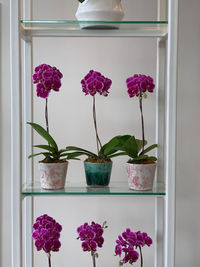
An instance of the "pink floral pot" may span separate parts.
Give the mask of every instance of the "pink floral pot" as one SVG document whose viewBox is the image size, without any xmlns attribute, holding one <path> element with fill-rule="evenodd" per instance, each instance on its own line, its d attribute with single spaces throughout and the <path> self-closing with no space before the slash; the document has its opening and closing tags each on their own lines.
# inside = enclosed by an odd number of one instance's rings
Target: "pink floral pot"
<svg viewBox="0 0 200 267">
<path fill-rule="evenodd" d="M 133 190 L 152 190 L 153 186 L 154 178 L 155 177 L 156 163 L 148 164 L 136 164 L 126 163 L 126 169 L 128 176 L 128 180 L 129 188 Z"/>
<path fill-rule="evenodd" d="M 39 165 L 40 177 L 41 187 L 45 189 L 50 189 L 54 190 L 56 189 L 60 189 L 64 188 L 66 179 L 67 168 L 68 166 L 68 161 L 61 163 L 44 163 L 40 162 Z"/>
</svg>

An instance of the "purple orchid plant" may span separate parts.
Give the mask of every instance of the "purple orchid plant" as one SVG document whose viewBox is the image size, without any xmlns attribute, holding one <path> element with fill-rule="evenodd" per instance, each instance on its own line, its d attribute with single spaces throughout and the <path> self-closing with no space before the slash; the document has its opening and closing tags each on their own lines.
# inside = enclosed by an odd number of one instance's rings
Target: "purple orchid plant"
<svg viewBox="0 0 200 267">
<path fill-rule="evenodd" d="M 39 148 L 45 150 L 42 152 L 30 155 L 29 158 L 36 157 L 34 156 L 42 155 L 45 157 L 42 162 L 50 163 L 54 162 L 62 162 L 68 159 L 77 159 L 76 154 L 72 153 L 66 153 L 66 149 L 61 149 L 59 150 L 56 142 L 53 138 L 49 133 L 48 107 L 48 98 L 52 90 L 58 92 L 61 86 L 61 81 L 63 74 L 56 67 L 45 64 L 41 64 L 35 68 L 35 72 L 32 77 L 34 85 L 36 83 L 36 88 L 37 96 L 45 99 L 45 115 L 46 129 L 36 123 L 28 122 L 32 127 L 39 135 L 46 140 L 48 144 L 36 145 L 33 147 Z"/>
<path fill-rule="evenodd" d="M 52 90 L 58 92 L 61 86 L 61 80 L 63 76 L 63 74 L 55 67 L 45 64 L 41 64 L 35 68 L 35 72 L 32 77 L 33 79 L 33 83 L 37 85 L 36 86 L 37 96 L 46 99 L 45 112 L 46 129 L 49 134 L 48 112 L 48 97 L 50 93 Z"/>
<path fill-rule="evenodd" d="M 93 100 L 93 119 L 96 138 L 97 153 L 94 153 L 85 149 L 74 146 L 69 146 L 65 148 L 69 151 L 74 151 L 73 153 L 79 154 L 80 156 L 83 155 L 87 155 L 89 160 L 93 161 L 94 159 L 94 162 L 98 160 L 98 162 L 110 161 L 111 158 L 122 155 L 126 155 L 126 153 L 124 152 L 118 152 L 120 147 L 121 150 L 121 144 L 131 136 L 126 135 L 118 136 L 114 137 L 107 143 L 103 145 L 102 144 L 99 137 L 97 126 L 96 106 L 95 99 L 95 95 L 98 94 L 107 97 L 112 83 L 111 79 L 105 77 L 99 72 L 92 70 L 90 70 L 88 74 L 81 80 L 82 90 L 82 92 L 86 95 L 91 95 Z"/>
<path fill-rule="evenodd" d="M 81 80 L 82 87 L 82 91 L 86 94 L 84 95 L 91 95 L 93 99 L 93 117 L 94 125 L 96 136 L 97 149 L 97 153 L 99 153 L 100 149 L 102 149 L 102 145 L 99 137 L 97 128 L 96 111 L 95 100 L 95 96 L 98 92 L 100 95 L 107 96 L 108 96 L 109 92 L 108 91 L 112 83 L 112 81 L 108 78 L 104 77 L 100 72 L 97 72 L 93 70 L 90 70 L 88 74 Z"/>
<path fill-rule="evenodd" d="M 144 122 L 142 99 L 147 97 L 147 92 L 152 93 L 154 92 L 155 85 L 152 77 L 140 74 L 135 74 L 131 77 L 127 78 L 126 82 L 127 88 L 127 92 L 130 98 L 137 97 L 138 97 L 139 101 L 139 105 L 141 117 L 142 133 L 142 141 L 135 139 L 133 135 L 124 146 L 122 150 L 126 152 L 132 159 L 128 161 L 131 163 L 141 164 L 146 163 L 154 163 L 157 159 L 156 157 L 148 156 L 146 153 L 157 147 L 157 143 L 150 146 L 145 149 L 145 144 L 146 146 L 147 142 L 145 139 L 145 135 Z"/>
<path fill-rule="evenodd" d="M 144 232 L 142 233 L 141 231 L 133 232 L 128 228 L 120 235 L 119 235 L 117 240 L 116 241 L 115 252 L 115 256 L 119 256 L 121 258 L 122 256 L 122 258 L 119 262 L 119 266 L 122 266 L 123 264 L 130 263 L 131 265 L 139 259 L 139 254 L 141 261 L 140 259 L 141 265 L 139 266 L 143 267 L 143 262 L 142 247 L 147 246 L 151 246 L 153 242 L 151 238 Z M 139 253 L 138 254 L 137 249 L 139 249 Z"/>
<path fill-rule="evenodd" d="M 97 250 L 98 246 L 100 249 L 103 245 L 104 241 L 103 235 L 105 227 L 106 229 L 107 227 L 106 222 L 104 222 L 102 226 L 100 224 L 93 222 L 89 225 L 87 222 L 77 228 L 78 238 L 76 239 L 80 239 L 82 243 L 82 248 L 84 252 L 91 252 L 93 267 L 96 267 L 96 259 L 98 256 Z"/>
<path fill-rule="evenodd" d="M 33 225 L 34 232 L 33 232 L 32 236 L 35 242 L 35 246 L 37 250 L 37 251 L 44 250 L 48 257 L 48 261 L 49 267 L 51 267 L 51 252 L 58 252 L 61 246 L 61 244 L 59 240 L 62 227 L 56 220 L 46 214 L 43 215 L 38 217 Z"/>
</svg>

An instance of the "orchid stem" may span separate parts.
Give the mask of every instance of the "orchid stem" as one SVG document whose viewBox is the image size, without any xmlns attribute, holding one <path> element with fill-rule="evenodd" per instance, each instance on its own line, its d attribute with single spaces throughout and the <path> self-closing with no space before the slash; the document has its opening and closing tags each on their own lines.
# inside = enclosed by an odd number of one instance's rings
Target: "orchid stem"
<svg viewBox="0 0 200 267">
<path fill-rule="evenodd" d="M 46 104 L 45 109 L 45 113 L 46 127 L 47 131 L 49 134 L 49 129 L 48 116 L 48 100 L 46 97 Z"/>
<path fill-rule="evenodd" d="M 92 255 L 93 267 L 96 267 L 95 254 L 92 250 L 91 255 Z"/>
<path fill-rule="evenodd" d="M 98 133 L 97 126 L 96 113 L 95 100 L 95 96 L 93 96 L 93 118 L 95 130 L 96 136 L 97 150 L 98 155 L 99 153 L 99 147 L 102 148 L 102 146 Z"/>
<path fill-rule="evenodd" d="M 140 253 L 141 263 L 141 267 L 143 267 L 143 259 L 141 246 L 139 246 Z"/>
<path fill-rule="evenodd" d="M 144 150 L 145 142 L 144 127 L 144 120 L 143 115 L 142 100 L 142 93 L 140 93 L 139 100 L 140 111 L 141 115 L 142 127 L 142 150 L 141 154 L 143 154 Z"/>
<path fill-rule="evenodd" d="M 51 256 L 50 252 L 46 255 L 48 255 L 48 259 L 49 267 L 51 267 Z"/>
</svg>

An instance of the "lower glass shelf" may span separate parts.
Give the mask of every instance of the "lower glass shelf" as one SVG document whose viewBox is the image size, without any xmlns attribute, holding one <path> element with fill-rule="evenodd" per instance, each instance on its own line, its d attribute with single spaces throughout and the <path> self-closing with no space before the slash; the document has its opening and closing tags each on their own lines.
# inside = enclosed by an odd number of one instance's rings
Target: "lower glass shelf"
<svg viewBox="0 0 200 267">
<path fill-rule="evenodd" d="M 66 183 L 66 185 L 64 189 L 56 190 L 50 190 L 42 189 L 39 182 L 36 182 L 32 183 L 27 183 L 23 185 L 22 194 L 23 196 L 50 195 L 137 195 L 144 196 L 142 195 L 157 196 L 165 196 L 165 188 L 163 184 L 159 184 L 151 191 L 139 191 L 129 190 L 127 182 L 114 182 L 110 183 L 110 185 L 106 187 L 89 187 L 84 183 Z"/>
</svg>

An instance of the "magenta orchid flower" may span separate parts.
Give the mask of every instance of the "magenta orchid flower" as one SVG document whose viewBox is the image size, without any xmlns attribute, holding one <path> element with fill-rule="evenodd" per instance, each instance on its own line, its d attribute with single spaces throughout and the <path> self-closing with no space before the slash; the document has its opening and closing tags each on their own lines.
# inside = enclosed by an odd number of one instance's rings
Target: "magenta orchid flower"
<svg viewBox="0 0 200 267">
<path fill-rule="evenodd" d="M 61 246 L 61 244 L 59 240 L 62 227 L 56 220 L 46 214 L 44 214 L 36 219 L 35 223 L 33 225 L 34 232 L 33 232 L 32 236 L 35 242 L 35 246 L 37 250 L 37 251 L 44 250 L 47 254 L 48 255 L 49 267 L 51 267 L 51 251 L 56 252 L 58 252 Z"/>
<path fill-rule="evenodd" d="M 143 263 L 142 248 L 143 247 L 147 245 L 148 247 L 152 245 L 153 242 L 151 238 L 144 232 L 142 233 L 141 231 L 133 232 L 128 228 L 120 235 L 119 235 L 117 241 L 116 239 L 115 254 L 116 256 L 123 257 L 119 262 L 120 266 L 127 263 L 133 264 L 135 262 L 139 259 L 139 254 L 137 251 L 138 247 L 139 249 L 141 261 L 141 267 L 143 267 Z"/>
<path fill-rule="evenodd" d="M 32 77 L 33 79 L 33 83 L 38 85 L 36 86 L 37 96 L 39 97 L 46 98 L 48 97 L 51 90 L 58 91 L 61 86 L 61 79 L 63 76 L 61 72 L 55 67 L 45 64 L 41 64 L 35 68 L 35 72 Z"/>
<path fill-rule="evenodd" d="M 97 250 L 99 246 L 100 249 L 103 245 L 104 241 L 103 235 L 105 227 L 106 228 L 107 228 L 106 223 L 105 221 L 102 226 L 100 224 L 93 222 L 89 225 L 87 222 L 77 228 L 78 238 L 76 239 L 80 239 L 82 243 L 82 248 L 84 252 L 89 251 L 87 252 L 91 252 L 91 254 L 93 262 L 93 267 L 96 267 L 96 262 L 95 260 L 97 256 L 98 258 Z"/>
</svg>

